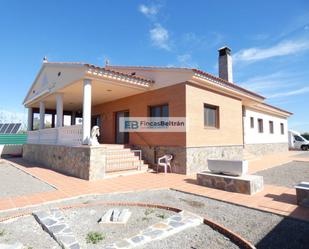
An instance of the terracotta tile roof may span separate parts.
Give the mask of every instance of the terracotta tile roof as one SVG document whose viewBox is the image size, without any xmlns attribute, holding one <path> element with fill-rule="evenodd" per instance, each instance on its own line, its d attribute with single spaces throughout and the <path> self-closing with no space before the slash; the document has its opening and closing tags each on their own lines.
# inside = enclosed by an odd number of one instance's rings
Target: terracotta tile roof
<svg viewBox="0 0 309 249">
<path fill-rule="evenodd" d="M 248 90 L 235 84 L 220 78 L 204 71 L 195 68 L 183 67 L 178 67 L 158 66 L 125 66 L 113 65 L 108 66 L 117 70 L 117 68 L 122 69 L 128 68 L 131 69 L 140 69 L 159 70 L 180 70 L 191 71 L 197 74 L 203 75 L 214 80 L 223 84 L 226 86 L 253 96 L 261 99 L 265 99 L 266 98 L 254 92 Z"/>
<path fill-rule="evenodd" d="M 154 81 L 150 79 L 147 78 L 134 75 L 120 72 L 113 70 L 105 68 L 107 67 L 96 66 L 98 65 L 82 62 L 45 62 L 46 64 L 71 65 L 77 65 L 84 66 L 96 69 L 103 70 L 107 72 L 121 76 L 129 77 L 129 78 L 143 81 L 149 83 L 154 83 Z"/>
<path fill-rule="evenodd" d="M 228 81 L 213 75 L 208 73 L 201 70 L 196 69 L 192 69 L 192 71 L 198 74 L 203 75 L 207 77 L 211 78 L 222 83 L 227 86 L 231 88 L 233 88 L 237 90 L 254 96 L 263 99 L 265 99 L 265 97 L 258 94 L 254 92 L 248 90 L 242 87 L 241 87 L 234 83 L 232 83 Z"/>
<path fill-rule="evenodd" d="M 109 72 L 120 76 L 124 76 L 138 80 L 144 81 L 150 83 L 154 83 L 154 80 L 148 79 L 147 78 L 134 75 L 121 72 L 109 69 L 105 68 L 107 67 L 102 67 L 92 64 L 85 63 L 84 65 L 88 67 L 97 69 L 107 71 L 105 72 Z"/>
<path fill-rule="evenodd" d="M 293 113 L 283 109 L 277 107 L 263 102 L 262 105 L 264 105 L 277 110 L 283 112 L 287 113 L 291 115 L 293 115 Z"/>
</svg>

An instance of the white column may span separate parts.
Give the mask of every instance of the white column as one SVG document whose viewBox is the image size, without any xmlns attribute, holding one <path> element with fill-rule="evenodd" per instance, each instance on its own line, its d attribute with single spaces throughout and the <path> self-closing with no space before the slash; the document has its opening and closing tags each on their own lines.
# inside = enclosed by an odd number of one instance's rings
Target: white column
<svg viewBox="0 0 309 249">
<path fill-rule="evenodd" d="M 91 125 L 91 80 L 89 79 L 84 79 L 83 90 L 83 118 L 82 122 L 83 132 L 82 143 L 86 145 L 88 144 L 90 139 Z"/>
<path fill-rule="evenodd" d="M 63 98 L 62 94 L 57 94 L 56 97 L 56 114 L 57 116 L 56 127 L 62 127 L 63 125 Z"/>
<path fill-rule="evenodd" d="M 39 128 L 42 129 L 46 128 L 45 127 L 45 104 L 42 100 L 40 103 L 40 109 L 39 107 L 40 111 L 40 124 Z"/>
<path fill-rule="evenodd" d="M 29 131 L 33 130 L 33 110 L 32 108 L 28 108 L 28 117 L 27 130 Z"/>
</svg>

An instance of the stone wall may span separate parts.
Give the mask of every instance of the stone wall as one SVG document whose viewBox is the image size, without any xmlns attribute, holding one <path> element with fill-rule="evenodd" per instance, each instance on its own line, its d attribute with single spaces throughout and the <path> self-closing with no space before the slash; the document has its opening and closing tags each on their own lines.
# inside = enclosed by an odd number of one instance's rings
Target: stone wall
<svg viewBox="0 0 309 249">
<path fill-rule="evenodd" d="M 174 158 L 172 162 L 172 171 L 173 173 L 186 174 L 186 148 L 184 147 L 172 146 L 151 146 L 139 145 L 135 145 L 134 148 L 142 150 L 142 156 L 148 165 L 152 167 L 156 170 L 157 160 L 160 157 L 166 154 L 173 154 Z"/>
<path fill-rule="evenodd" d="M 43 166 L 65 174 L 88 180 L 103 179 L 105 172 L 105 161 L 104 148 L 97 147 L 81 146 L 72 147 L 59 145 L 25 144 L 23 147 L 23 158 L 28 161 L 37 163 Z"/>
<path fill-rule="evenodd" d="M 22 149 L 23 145 L 11 144 L 7 144 L 9 145 L 0 145 L 0 156 L 3 157 L 7 157 L 11 155 L 18 155 L 18 156 L 22 155 Z"/>
<path fill-rule="evenodd" d="M 263 156 L 263 155 L 279 153 L 283 152 L 287 152 L 289 149 L 288 143 L 265 143 L 263 144 L 247 144 L 245 145 L 245 149 L 249 152 L 257 156 Z"/>
<path fill-rule="evenodd" d="M 147 163 L 155 167 L 156 167 L 157 159 L 165 154 L 173 154 L 174 158 L 172 162 L 172 169 L 173 173 L 188 174 L 193 174 L 207 169 L 207 159 L 228 159 L 241 160 L 243 156 L 243 145 L 234 145 L 232 146 L 216 146 L 194 147 L 189 147 L 163 146 L 133 146 L 136 148 L 142 150 L 142 154 Z"/>
<path fill-rule="evenodd" d="M 241 160 L 243 157 L 243 146 L 241 145 L 233 145 L 231 146 L 215 146 L 195 147 L 191 147 L 187 148 L 187 157 L 186 164 L 187 162 L 186 172 L 187 174 L 191 174 L 203 171 L 208 169 L 207 160 L 208 159 L 218 159 L 237 160 Z"/>
</svg>

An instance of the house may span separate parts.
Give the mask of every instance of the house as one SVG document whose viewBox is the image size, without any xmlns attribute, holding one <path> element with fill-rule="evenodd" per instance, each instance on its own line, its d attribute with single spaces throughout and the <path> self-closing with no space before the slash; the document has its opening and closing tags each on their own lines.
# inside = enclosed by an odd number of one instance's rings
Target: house
<svg viewBox="0 0 309 249">
<path fill-rule="evenodd" d="M 144 166 L 137 153 L 149 164 L 155 164 L 158 157 L 166 153 L 171 153 L 175 156 L 173 162 L 173 173 L 192 174 L 207 168 L 207 158 L 242 159 L 246 154 L 262 155 L 269 153 L 284 152 L 288 150 L 288 126 L 287 119 L 292 113 L 265 103 L 264 97 L 233 83 L 231 50 L 226 46 L 219 50 L 219 77 L 194 68 L 151 67 L 143 66 L 116 66 L 108 65 L 101 67 L 84 63 L 67 63 L 49 62 L 45 60 L 24 101 L 24 105 L 28 110 L 28 141 L 24 148 L 23 155 L 25 159 L 42 163 L 46 166 L 62 172 L 86 179 L 96 179 L 104 177 L 108 172 L 140 168 Z M 186 129 L 181 132 L 119 132 L 119 120 L 123 117 L 150 117 L 185 117 L 187 121 Z M 93 125 L 100 126 L 100 146 L 89 146 L 90 132 Z M 40 130 L 33 131 L 33 115 L 40 115 Z M 44 129 L 46 117 L 49 116 L 52 128 Z M 64 116 L 71 120 L 71 126 L 63 126 Z M 82 125 L 77 125 L 75 120 L 82 120 Z"/>
</svg>

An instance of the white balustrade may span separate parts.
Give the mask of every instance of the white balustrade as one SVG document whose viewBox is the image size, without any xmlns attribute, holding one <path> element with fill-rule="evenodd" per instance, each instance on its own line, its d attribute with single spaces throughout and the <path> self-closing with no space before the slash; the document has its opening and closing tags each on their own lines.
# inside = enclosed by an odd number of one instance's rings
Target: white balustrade
<svg viewBox="0 0 309 249">
<path fill-rule="evenodd" d="M 82 143 L 82 126 L 80 125 L 75 125 L 71 126 L 68 126 L 56 128 L 49 128 L 40 130 L 32 131 L 28 131 L 27 143 L 30 144 L 42 144 L 63 145 L 75 146 L 83 144 Z"/>
</svg>

